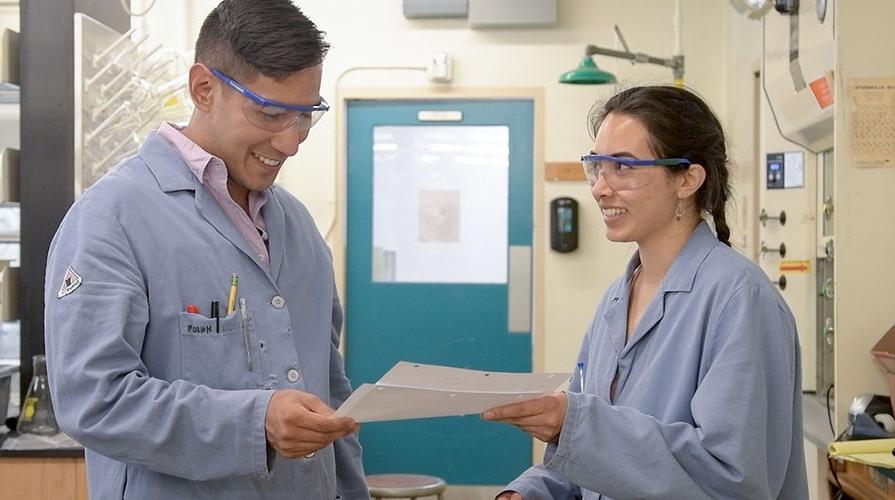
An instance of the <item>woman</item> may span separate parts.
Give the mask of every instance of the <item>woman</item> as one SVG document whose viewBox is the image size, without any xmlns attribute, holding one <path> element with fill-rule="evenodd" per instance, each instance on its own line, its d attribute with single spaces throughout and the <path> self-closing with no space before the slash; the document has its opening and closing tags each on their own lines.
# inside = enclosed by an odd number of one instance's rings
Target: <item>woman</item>
<svg viewBox="0 0 895 500">
<path fill-rule="evenodd" d="M 548 444 L 544 464 L 525 471 L 498 496 L 498 500 L 583 499 L 712 499 L 731 498 L 800 500 L 808 498 L 802 440 L 800 358 L 795 324 L 791 312 L 766 275 L 755 265 L 730 247 L 725 208 L 729 193 L 725 140 L 720 122 L 702 100 L 687 90 L 662 85 L 624 90 L 590 115 L 596 137 L 593 151 L 582 159 L 591 191 L 602 212 L 608 240 L 638 244 L 624 274 L 608 288 L 584 339 L 569 391 L 485 411 L 484 419 L 512 424 Z M 702 217 L 711 214 L 717 237 Z"/>
</svg>

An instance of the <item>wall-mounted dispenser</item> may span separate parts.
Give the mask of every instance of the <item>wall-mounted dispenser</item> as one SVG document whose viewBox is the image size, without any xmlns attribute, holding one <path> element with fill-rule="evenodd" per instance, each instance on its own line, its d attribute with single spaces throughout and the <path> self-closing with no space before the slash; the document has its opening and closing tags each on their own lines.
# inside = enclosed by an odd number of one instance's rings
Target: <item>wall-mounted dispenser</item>
<svg viewBox="0 0 895 500">
<path fill-rule="evenodd" d="M 560 197 L 552 200 L 550 204 L 550 222 L 551 248 L 557 252 L 566 253 L 573 251 L 578 248 L 578 204 L 576 200 L 568 197 Z"/>
</svg>

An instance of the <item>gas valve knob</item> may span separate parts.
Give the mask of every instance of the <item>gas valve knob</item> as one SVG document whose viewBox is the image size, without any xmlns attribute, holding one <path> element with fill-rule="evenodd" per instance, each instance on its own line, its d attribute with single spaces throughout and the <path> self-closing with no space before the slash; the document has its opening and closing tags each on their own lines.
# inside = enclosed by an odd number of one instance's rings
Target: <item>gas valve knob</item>
<svg viewBox="0 0 895 500">
<path fill-rule="evenodd" d="M 779 216 L 775 216 L 769 215 L 765 209 L 762 209 L 759 218 L 763 227 L 765 226 L 767 220 L 778 220 L 781 226 L 785 225 L 787 219 L 786 212 L 781 210 Z"/>
<path fill-rule="evenodd" d="M 780 257 L 784 258 L 786 254 L 786 247 L 784 243 L 780 243 L 779 248 L 768 248 L 762 240 L 760 250 L 762 254 L 771 253 L 779 253 Z"/>
<path fill-rule="evenodd" d="M 781 275 L 778 280 L 774 281 L 775 280 L 771 280 L 772 284 L 778 286 L 781 290 L 785 290 L 787 283 L 786 277 L 785 275 Z"/>
</svg>

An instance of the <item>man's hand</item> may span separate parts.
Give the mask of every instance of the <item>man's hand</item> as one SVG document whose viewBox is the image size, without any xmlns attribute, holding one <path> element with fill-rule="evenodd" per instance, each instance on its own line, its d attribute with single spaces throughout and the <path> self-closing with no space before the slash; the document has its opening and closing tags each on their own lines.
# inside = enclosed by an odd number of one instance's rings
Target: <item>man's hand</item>
<svg viewBox="0 0 895 500">
<path fill-rule="evenodd" d="M 483 419 L 511 424 L 538 439 L 545 442 L 552 442 L 558 437 L 561 431 L 567 408 L 566 394 L 561 392 L 528 401 L 506 405 L 486 410 L 482 415 Z"/>
<path fill-rule="evenodd" d="M 358 423 L 351 418 L 334 416 L 334 411 L 313 395 L 295 390 L 279 390 L 274 393 L 269 402 L 265 418 L 266 439 L 274 449 L 286 458 L 302 457 L 313 453 L 340 438 L 358 430 Z"/>
<path fill-rule="evenodd" d="M 511 491 L 506 491 L 498 495 L 495 500 L 524 500 L 522 496 L 519 493 Z"/>
</svg>

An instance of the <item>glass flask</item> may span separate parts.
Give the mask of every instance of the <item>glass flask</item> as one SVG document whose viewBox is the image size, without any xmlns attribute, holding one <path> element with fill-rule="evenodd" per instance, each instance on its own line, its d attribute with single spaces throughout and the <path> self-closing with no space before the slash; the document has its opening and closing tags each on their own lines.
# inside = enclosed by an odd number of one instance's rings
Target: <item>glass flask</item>
<svg viewBox="0 0 895 500">
<path fill-rule="evenodd" d="M 27 433 L 45 435 L 52 435 L 59 432 L 54 413 L 48 383 L 46 361 L 46 355 L 33 355 L 33 377 L 28 388 L 21 410 L 16 430 L 21 434 Z"/>
</svg>

